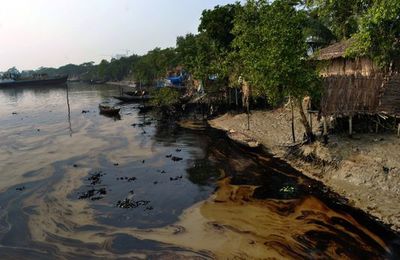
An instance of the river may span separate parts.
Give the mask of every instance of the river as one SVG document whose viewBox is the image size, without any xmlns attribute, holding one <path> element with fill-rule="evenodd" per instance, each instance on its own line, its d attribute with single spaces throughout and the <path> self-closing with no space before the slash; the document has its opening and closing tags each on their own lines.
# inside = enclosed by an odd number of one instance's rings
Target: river
<svg viewBox="0 0 400 260">
<path fill-rule="evenodd" d="M 228 140 L 223 133 L 207 128 L 196 130 L 184 129 L 150 114 L 139 113 L 138 104 L 121 104 L 121 118 L 107 117 L 98 113 L 99 102 L 116 102 L 111 96 L 120 94 L 118 87 L 102 85 L 91 86 L 78 83 L 67 86 L 10 88 L 0 90 L 0 259 L 145 259 L 213 259 L 311 259 L 395 259 L 399 257 L 400 237 L 362 212 L 347 206 L 343 199 L 332 193 L 321 184 L 309 179 L 286 164 L 262 151 L 251 151 Z"/>
</svg>

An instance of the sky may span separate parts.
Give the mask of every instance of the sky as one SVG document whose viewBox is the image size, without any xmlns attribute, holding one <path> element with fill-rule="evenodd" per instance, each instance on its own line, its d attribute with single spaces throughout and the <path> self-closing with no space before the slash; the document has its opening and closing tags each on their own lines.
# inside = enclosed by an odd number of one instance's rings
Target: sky
<svg viewBox="0 0 400 260">
<path fill-rule="evenodd" d="M 98 62 L 103 59 L 108 59 L 117 54 L 144 54 L 148 51 L 157 47 L 165 48 L 175 46 L 176 37 L 190 33 L 196 33 L 202 11 L 206 9 L 211 9 L 217 5 L 222 5 L 236 2 L 232 0 L 1 0 L 0 5 L 0 72 L 15 66 L 20 70 L 35 69 L 42 67 L 58 67 L 69 63 L 78 64 L 91 61 Z"/>
</svg>

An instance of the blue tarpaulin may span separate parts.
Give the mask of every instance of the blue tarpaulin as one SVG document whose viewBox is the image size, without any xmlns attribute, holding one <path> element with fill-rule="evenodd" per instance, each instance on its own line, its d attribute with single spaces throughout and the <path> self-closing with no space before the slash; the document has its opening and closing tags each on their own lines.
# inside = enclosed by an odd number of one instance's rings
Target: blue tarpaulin
<svg viewBox="0 0 400 260">
<path fill-rule="evenodd" d="M 168 80 L 174 85 L 181 85 L 183 80 L 183 77 L 182 76 L 179 76 L 175 77 L 168 77 Z"/>
</svg>

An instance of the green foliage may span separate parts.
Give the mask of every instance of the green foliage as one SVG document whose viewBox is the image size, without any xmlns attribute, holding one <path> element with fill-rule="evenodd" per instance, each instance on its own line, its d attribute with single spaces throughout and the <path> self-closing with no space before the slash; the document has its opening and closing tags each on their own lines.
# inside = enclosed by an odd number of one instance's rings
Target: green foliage
<svg viewBox="0 0 400 260">
<path fill-rule="evenodd" d="M 382 0 L 378 1 L 374 1 L 373 5 L 360 20 L 360 30 L 354 37 L 355 41 L 351 48 L 347 51 L 347 55 L 352 56 L 369 56 L 382 68 L 389 68 L 393 61 L 400 57 L 400 1 L 396 0 Z"/>
<path fill-rule="evenodd" d="M 304 30 L 307 19 L 306 13 L 298 8 L 295 1 L 277 0 L 270 4 L 265 1 L 248 1 L 244 8 L 242 13 L 237 17 L 234 30 L 236 37 L 234 41 L 235 45 L 239 50 L 239 57 L 243 64 L 245 79 L 261 94 L 266 94 L 272 104 L 276 104 L 282 101 L 284 97 L 291 95 L 297 98 L 301 98 L 307 95 L 312 94 L 318 91 L 318 77 L 315 69 L 308 60 L 307 51 L 306 36 Z"/>
<path fill-rule="evenodd" d="M 203 82 L 207 80 L 208 76 L 216 73 L 215 67 L 213 65 L 215 60 L 217 56 L 217 50 L 215 44 L 204 34 L 192 35 L 194 34 L 188 34 L 184 37 L 177 37 L 177 51 L 180 63 L 189 71 L 192 73 L 195 78 L 203 81 Z"/>
<path fill-rule="evenodd" d="M 94 64 L 94 62 L 87 62 L 79 65 L 71 64 L 69 64 L 65 65 L 58 68 L 48 68 L 42 67 L 35 71 L 35 73 L 46 74 L 50 76 L 63 75 L 68 75 L 71 77 L 77 77 L 81 75 L 88 75 L 94 73 L 94 72 L 96 68 Z"/>
<path fill-rule="evenodd" d="M 222 6 L 217 6 L 210 10 L 204 10 L 202 14 L 201 21 L 199 27 L 199 32 L 206 34 L 209 39 L 213 41 L 219 49 L 223 49 L 228 50 L 231 48 L 231 44 L 234 38 L 232 31 L 234 24 L 234 19 L 237 14 L 241 8 L 240 3 L 230 4 Z"/>
<path fill-rule="evenodd" d="M 212 90 L 209 88 L 216 88 L 218 84 L 210 85 L 208 80 L 209 76 L 214 75 L 218 76 L 218 81 L 227 85 L 228 78 L 231 73 L 232 64 L 230 59 L 232 50 L 232 42 L 234 38 L 232 31 L 234 24 L 234 19 L 236 15 L 241 8 L 240 4 L 230 4 L 222 6 L 217 6 L 213 9 L 203 11 L 199 28 L 199 34 L 195 35 L 191 34 L 187 34 L 186 36 L 177 38 L 177 51 L 180 63 L 197 79 L 202 81 L 207 90 Z"/>
<path fill-rule="evenodd" d="M 337 40 L 345 39 L 350 38 L 353 34 L 357 32 L 358 28 L 358 19 L 372 4 L 373 0 L 310 0 L 306 3 L 311 9 L 311 16 L 316 18 L 328 28 L 329 28 L 334 35 L 335 35 Z"/>
<path fill-rule="evenodd" d="M 133 74 L 135 79 L 143 84 L 148 85 L 152 84 L 156 80 L 166 76 L 167 71 L 177 66 L 178 64 L 176 50 L 173 48 L 159 49 L 161 48 L 156 48 L 150 51 L 145 55 L 140 57 L 137 62 L 133 66 Z"/>
<path fill-rule="evenodd" d="M 151 100 L 151 104 L 155 106 L 162 107 L 169 107 L 179 103 L 179 99 L 180 95 L 179 91 L 173 88 L 169 88 L 165 87 L 163 88 L 157 89 L 152 92 L 153 99 Z"/>
</svg>

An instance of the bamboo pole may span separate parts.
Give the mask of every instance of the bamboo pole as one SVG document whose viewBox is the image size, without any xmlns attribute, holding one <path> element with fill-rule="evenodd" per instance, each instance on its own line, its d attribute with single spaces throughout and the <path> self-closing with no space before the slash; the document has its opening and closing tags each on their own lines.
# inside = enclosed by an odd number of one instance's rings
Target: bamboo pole
<svg viewBox="0 0 400 260">
<path fill-rule="evenodd" d="M 349 116 L 349 136 L 352 137 L 353 131 L 353 119 L 352 121 L 353 117 L 351 116 Z"/>
<path fill-rule="evenodd" d="M 400 137 L 400 122 L 398 125 L 397 136 Z"/>
<path fill-rule="evenodd" d="M 308 109 L 307 107 L 309 116 L 309 123 L 312 131 L 313 127 L 312 118 L 312 113 L 310 112 L 311 110 L 311 98 L 308 105 Z"/>
<path fill-rule="evenodd" d="M 246 101 L 247 110 L 247 114 L 248 128 L 247 130 L 250 130 L 250 113 L 249 100 L 250 102 L 249 98 L 251 97 L 248 97 Z"/>
<path fill-rule="evenodd" d="M 326 116 L 324 116 L 322 117 L 323 125 L 323 136 L 326 136 L 328 132 L 327 129 L 327 123 Z"/>
</svg>

